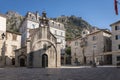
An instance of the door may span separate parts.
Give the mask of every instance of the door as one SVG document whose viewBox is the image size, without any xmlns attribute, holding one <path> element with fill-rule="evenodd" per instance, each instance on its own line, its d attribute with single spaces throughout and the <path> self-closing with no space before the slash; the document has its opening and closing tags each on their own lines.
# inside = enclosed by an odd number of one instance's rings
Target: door
<svg viewBox="0 0 120 80">
<path fill-rule="evenodd" d="M 23 67 L 25 66 L 25 60 L 26 59 L 22 58 L 20 60 L 20 66 Z"/>
<path fill-rule="evenodd" d="M 12 58 L 12 65 L 15 65 L 15 58 Z"/>
<path fill-rule="evenodd" d="M 48 56 L 45 54 L 43 54 L 42 57 L 42 67 L 45 67 L 43 68 L 48 67 Z"/>
</svg>

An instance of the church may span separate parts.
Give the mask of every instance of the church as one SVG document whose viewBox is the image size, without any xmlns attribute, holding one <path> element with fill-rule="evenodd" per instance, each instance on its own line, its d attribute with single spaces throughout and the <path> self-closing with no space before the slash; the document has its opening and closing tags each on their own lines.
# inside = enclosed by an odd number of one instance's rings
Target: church
<svg viewBox="0 0 120 80">
<path fill-rule="evenodd" d="M 61 66 L 60 53 L 60 43 L 57 42 L 57 38 L 50 32 L 50 28 L 48 23 L 49 21 L 47 17 L 46 18 L 46 14 L 44 11 L 42 14 L 42 17 L 39 17 L 39 27 L 34 29 L 30 29 L 29 32 L 30 32 L 29 37 L 28 39 L 27 37 L 26 43 L 26 47 L 16 50 L 15 57 L 15 66 L 21 66 L 34 67 L 38 67 L 42 68 L 42 67 L 46 68 L 44 67 L 53 68 L 59 67 Z"/>
</svg>

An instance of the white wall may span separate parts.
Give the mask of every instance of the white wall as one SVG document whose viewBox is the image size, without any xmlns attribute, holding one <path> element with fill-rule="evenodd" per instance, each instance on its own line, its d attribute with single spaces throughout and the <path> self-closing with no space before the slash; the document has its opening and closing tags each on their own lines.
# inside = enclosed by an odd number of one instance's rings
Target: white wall
<svg viewBox="0 0 120 80">
<path fill-rule="evenodd" d="M 27 28 L 31 29 L 38 28 L 39 27 L 39 23 L 28 20 L 27 21 Z"/>
<path fill-rule="evenodd" d="M 115 30 L 115 26 L 120 26 L 120 23 L 113 25 L 112 28 L 112 51 L 115 51 L 120 50 L 118 47 L 118 46 L 120 43 L 120 39 L 116 40 L 116 35 L 120 35 L 120 30 Z"/>
<path fill-rule="evenodd" d="M 39 23 L 33 21 L 27 20 L 25 20 L 22 25 L 20 29 L 21 34 L 22 32 L 22 36 L 21 43 L 22 47 L 25 46 L 26 46 L 26 41 L 28 37 L 29 39 L 30 32 L 29 34 L 29 29 L 39 28 L 37 27 L 39 27 Z"/>
<path fill-rule="evenodd" d="M 0 17 L 0 31 L 6 32 L 6 18 L 1 16 Z"/>
<path fill-rule="evenodd" d="M 11 55 L 12 57 L 11 51 L 12 53 L 12 46 L 17 46 L 17 49 L 21 48 L 21 35 L 19 35 L 15 34 L 17 35 L 17 39 L 15 40 L 13 40 L 13 36 L 11 36 L 15 33 L 11 33 L 7 32 L 7 33 L 6 37 L 7 35 L 6 43 L 6 49 L 7 47 L 6 51 L 7 49 L 6 55 L 10 57 Z M 15 55 L 14 54 L 14 56 L 15 56 Z"/>
<path fill-rule="evenodd" d="M 13 40 L 13 35 L 14 33 L 7 32 L 6 36 L 7 36 L 6 42 L 6 46 L 5 57 L 6 55 L 5 60 L 5 64 L 8 65 L 12 65 L 12 58 L 15 58 L 15 52 L 13 52 L 13 46 L 16 46 L 16 49 L 20 49 L 21 47 L 21 35 L 17 35 L 16 33 L 17 37 L 16 40 Z"/>
<path fill-rule="evenodd" d="M 6 18 L 4 17 L 0 14 L 0 57 L 2 54 L 1 55 L 2 51 L 3 49 L 4 51 L 4 47 L 3 47 L 5 42 L 5 38 L 3 39 L 2 40 L 1 34 L 4 34 L 2 33 L 6 34 Z"/>
<path fill-rule="evenodd" d="M 62 48 L 65 48 L 66 43 L 65 38 L 65 32 L 66 31 L 62 30 L 56 28 L 50 27 L 50 30 L 53 35 L 55 35 L 56 39 L 57 37 L 57 42 L 62 42 L 61 45 Z M 55 32 L 56 30 L 56 34 Z M 61 34 L 62 32 L 62 36 Z"/>
</svg>

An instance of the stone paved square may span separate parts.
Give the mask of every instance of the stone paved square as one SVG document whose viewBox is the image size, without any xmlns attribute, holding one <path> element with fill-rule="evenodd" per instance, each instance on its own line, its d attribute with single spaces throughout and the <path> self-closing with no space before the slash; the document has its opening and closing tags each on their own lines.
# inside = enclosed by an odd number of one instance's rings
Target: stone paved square
<svg viewBox="0 0 120 80">
<path fill-rule="evenodd" d="M 120 80 L 120 75 L 119 77 L 120 72 L 120 68 L 112 67 L 100 67 L 94 68 L 84 67 L 78 68 L 80 67 L 70 68 L 71 67 L 67 68 L 45 68 L 47 69 L 41 68 L 26 68 L 22 67 L 24 68 L 0 68 L 0 80 Z"/>
</svg>

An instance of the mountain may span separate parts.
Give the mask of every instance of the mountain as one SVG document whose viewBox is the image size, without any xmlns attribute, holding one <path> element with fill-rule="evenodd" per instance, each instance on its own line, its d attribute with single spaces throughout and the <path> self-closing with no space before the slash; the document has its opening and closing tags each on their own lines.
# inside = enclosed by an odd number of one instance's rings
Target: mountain
<svg viewBox="0 0 120 80">
<path fill-rule="evenodd" d="M 83 17 L 77 17 L 73 15 L 69 16 L 62 15 L 62 16 L 55 18 L 49 18 L 52 19 L 55 21 L 57 21 L 64 24 L 65 25 L 66 33 L 66 40 L 70 40 L 79 36 L 81 36 L 81 32 L 83 29 L 87 29 L 91 31 L 92 27 L 93 28 L 88 22 L 83 19 L 81 18 Z M 6 13 L 7 19 L 7 30 L 15 32 L 19 32 L 19 28 L 21 24 L 22 20 L 23 22 L 24 17 L 18 13 L 13 11 L 9 11 Z"/>
<path fill-rule="evenodd" d="M 77 17 L 73 15 L 69 16 L 61 15 L 63 16 L 61 16 L 57 18 L 52 18 L 53 20 L 63 23 L 65 25 L 66 33 L 66 40 L 70 40 L 79 36 L 81 36 L 81 32 L 83 29 L 87 29 L 91 31 L 93 27 L 86 21 L 83 19 L 81 18 L 83 17 Z"/>
<path fill-rule="evenodd" d="M 6 27 L 7 25 L 7 30 L 15 32 L 19 32 L 19 28 L 21 24 L 21 23 L 23 20 L 23 16 L 22 16 L 16 12 L 12 11 L 8 11 L 6 14 L 7 18 L 7 23 Z"/>
</svg>

